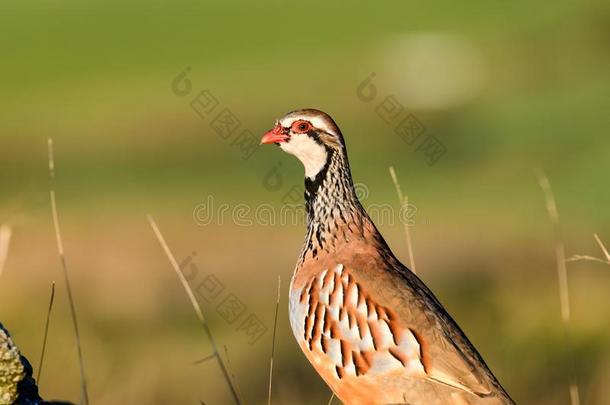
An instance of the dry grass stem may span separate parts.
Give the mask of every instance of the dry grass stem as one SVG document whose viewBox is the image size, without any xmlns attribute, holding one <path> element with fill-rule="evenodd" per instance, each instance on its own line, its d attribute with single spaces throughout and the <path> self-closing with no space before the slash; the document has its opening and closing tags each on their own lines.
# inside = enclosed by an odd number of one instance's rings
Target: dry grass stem
<svg viewBox="0 0 610 405">
<path fill-rule="evenodd" d="M 230 376 L 235 385 L 235 387 L 240 399 L 240 403 L 244 403 L 241 401 L 242 395 L 241 396 L 241 391 L 239 388 L 239 384 L 238 386 L 237 381 L 234 371 L 233 373 L 233 368 L 231 363 L 228 349 L 226 345 L 224 345 L 225 356 L 227 360 L 227 368 L 230 374 Z"/>
<path fill-rule="evenodd" d="M 48 308 L 47 311 L 45 324 L 44 331 L 43 340 L 37 375 L 36 379 L 38 386 L 40 386 L 41 376 L 44 360 L 50 322 L 50 317 L 52 310 L 54 302 L 55 292 L 55 282 L 53 281 L 51 286 L 51 290 Z"/>
<path fill-rule="evenodd" d="M 150 224 L 173 269 L 181 282 L 190 300 L 196 314 L 213 349 L 213 354 L 195 363 L 198 364 L 216 357 L 217 363 L 230 389 L 235 402 L 239 405 L 241 404 L 237 390 L 230 377 L 229 372 L 222 359 L 218 350 L 216 342 L 208 326 L 200 306 L 188 282 L 180 269 L 179 265 L 165 240 L 154 219 L 149 215 L 147 217 Z"/>
<path fill-rule="evenodd" d="M 600 247 L 606 259 L 603 259 L 596 257 L 585 255 L 574 255 L 566 260 L 566 262 L 589 261 L 601 263 L 610 265 L 610 255 L 608 251 L 597 234 L 593 234 L 594 238 Z"/>
<path fill-rule="evenodd" d="M 567 259 L 566 258 L 566 262 L 588 261 L 596 262 L 606 264 L 610 264 L 610 262 L 607 261 L 596 257 L 584 255 L 574 255 Z"/>
<path fill-rule="evenodd" d="M 571 384 L 569 389 L 570 391 L 570 400 L 571 405 L 580 405 L 579 392 L 578 385 L 573 383 L 574 384 Z"/>
<path fill-rule="evenodd" d="M 271 405 L 272 389 L 273 373 L 273 369 L 275 350 L 276 337 L 278 318 L 279 306 L 280 302 L 281 290 L 281 276 L 278 275 L 277 297 L 275 310 L 273 331 L 271 352 L 270 361 L 269 379 L 268 394 L 268 405 Z"/>
<path fill-rule="evenodd" d="M 395 171 L 392 165 L 389 168 L 390 175 L 395 186 L 399 201 L 400 207 L 408 212 L 408 197 L 403 194 Z M 412 245 L 410 227 L 407 221 L 403 225 L 404 227 L 407 246 L 408 253 L 409 257 L 409 266 L 413 273 L 416 273 L 416 270 L 414 258 L 414 251 Z"/>
<path fill-rule="evenodd" d="M 55 166 L 53 148 L 53 142 L 50 137 L 48 140 L 48 162 L 50 181 L 50 188 L 49 190 L 52 214 L 57 245 L 62 270 L 66 287 L 72 320 L 76 340 L 81 380 L 82 400 L 85 405 L 89 403 L 87 390 L 87 386 L 83 356 L 79 329 L 77 319 L 76 308 L 72 292 L 64 250 L 63 240 L 61 234 L 58 217 L 54 183 L 55 179 Z"/>
<path fill-rule="evenodd" d="M 547 177 L 543 172 L 538 172 L 538 182 L 544 194 L 546 206 L 553 228 L 555 241 L 555 251 L 559 284 L 559 289 L 561 310 L 561 314 L 565 330 L 569 330 L 570 316 L 570 308 L 565 248 L 561 235 L 559 217 L 556 201 L 549 181 Z M 577 383 L 572 382 L 569 387 L 571 405 L 579 405 L 580 401 Z"/>
<path fill-rule="evenodd" d="M 179 265 L 165 240 L 156 223 L 152 217 L 148 216 L 148 220 L 171 265 L 182 284 L 187 294 L 199 321 L 204 324 L 206 323 L 202 310 L 188 282 L 180 269 Z"/>
<path fill-rule="evenodd" d="M 605 257 L 607 262 L 610 264 L 610 253 L 602 242 L 598 235 L 595 232 L 593 235 L 600 248 L 604 254 Z"/>
<path fill-rule="evenodd" d="M 2 275 L 5 263 L 8 256 L 9 247 L 12 234 L 12 230 L 10 226 L 6 225 L 1 225 L 0 228 L 0 276 Z"/>
<path fill-rule="evenodd" d="M 206 362 L 215 358 L 216 357 L 216 353 L 214 353 L 202 359 L 196 361 L 191 364 L 195 365 L 198 365 Z"/>
<path fill-rule="evenodd" d="M 562 320 L 567 324 L 570 320 L 570 310 L 568 284 L 565 249 L 561 236 L 559 222 L 559 217 L 555 198 L 548 179 L 543 173 L 539 173 L 538 178 L 539 184 L 544 194 L 546 206 L 553 228 L 555 240 L 555 252 L 557 264 L 557 271 L 559 283 L 559 289 L 561 310 Z"/>
</svg>

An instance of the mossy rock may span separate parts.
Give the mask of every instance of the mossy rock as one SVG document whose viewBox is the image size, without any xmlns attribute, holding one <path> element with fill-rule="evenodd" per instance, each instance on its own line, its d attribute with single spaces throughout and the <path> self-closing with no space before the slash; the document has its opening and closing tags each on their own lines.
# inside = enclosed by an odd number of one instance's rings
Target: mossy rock
<svg viewBox="0 0 610 405">
<path fill-rule="evenodd" d="M 32 375 L 32 367 L 26 358 L 21 355 L 18 349 L 12 340 L 8 331 L 0 324 L 0 405 L 20 404 L 20 405 L 41 403 L 43 401 L 38 394 L 38 390 Z"/>
<path fill-rule="evenodd" d="M 25 368 L 21 361 L 21 357 L 17 348 L 13 343 L 7 331 L 0 325 L 0 404 L 5 405 L 13 404 L 18 399 L 18 385 L 25 377 Z"/>
</svg>

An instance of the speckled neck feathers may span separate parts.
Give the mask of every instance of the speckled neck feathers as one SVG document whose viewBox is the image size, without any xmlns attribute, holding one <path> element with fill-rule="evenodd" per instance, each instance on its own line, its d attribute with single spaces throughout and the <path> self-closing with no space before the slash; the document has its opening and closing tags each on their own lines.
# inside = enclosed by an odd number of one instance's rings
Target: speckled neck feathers
<svg viewBox="0 0 610 405">
<path fill-rule="evenodd" d="M 354 238 L 364 236 L 364 226 L 369 220 L 355 193 L 347 156 L 345 150 L 338 151 L 329 149 L 328 153 L 329 157 L 324 167 L 313 179 L 305 178 L 305 196 L 308 219 L 307 234 L 301 257 L 300 263 L 310 254 L 313 259 L 322 252 L 331 252 L 339 246 Z"/>
</svg>

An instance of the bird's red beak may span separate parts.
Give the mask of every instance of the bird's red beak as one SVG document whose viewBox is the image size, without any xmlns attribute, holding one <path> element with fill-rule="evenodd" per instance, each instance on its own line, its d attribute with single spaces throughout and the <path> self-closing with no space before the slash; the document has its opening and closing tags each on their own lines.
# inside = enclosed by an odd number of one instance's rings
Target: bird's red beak
<svg viewBox="0 0 610 405">
<path fill-rule="evenodd" d="M 261 139 L 260 144 L 268 144 L 285 142 L 291 137 L 285 133 L 281 125 L 278 123 L 273 129 L 265 133 Z"/>
</svg>

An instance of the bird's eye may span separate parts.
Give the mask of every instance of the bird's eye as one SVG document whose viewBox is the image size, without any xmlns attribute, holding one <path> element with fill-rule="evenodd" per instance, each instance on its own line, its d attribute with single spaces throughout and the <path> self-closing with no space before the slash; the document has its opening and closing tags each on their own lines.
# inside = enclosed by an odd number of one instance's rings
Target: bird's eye
<svg viewBox="0 0 610 405">
<path fill-rule="evenodd" d="M 310 123 L 306 121 L 299 120 L 294 123 L 293 122 L 292 129 L 293 131 L 299 133 L 305 133 L 311 130 L 312 127 Z"/>
</svg>

